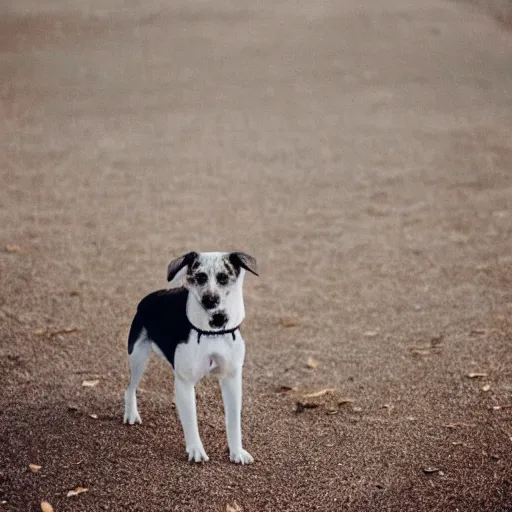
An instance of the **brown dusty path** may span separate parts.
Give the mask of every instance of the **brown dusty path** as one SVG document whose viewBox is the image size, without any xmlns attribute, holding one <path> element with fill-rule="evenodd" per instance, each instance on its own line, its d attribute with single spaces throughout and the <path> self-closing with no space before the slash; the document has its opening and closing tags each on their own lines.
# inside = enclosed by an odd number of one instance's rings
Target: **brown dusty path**
<svg viewBox="0 0 512 512">
<path fill-rule="evenodd" d="M 512 34 L 469 6 L 437 0 L 303 1 L 194 0 L 160 1 L 85 0 L 80 2 L 11 0 L 0 7 L 1 144 L 0 171 L 0 500 L 5 511 L 38 511 L 41 500 L 51 501 L 56 511 L 226 511 L 227 504 L 244 511 L 512 511 L 512 408 L 495 408 L 512 404 Z M 164 286 L 167 261 L 186 250 L 237 249 L 253 253 L 261 264 L 261 278 L 248 279 L 245 335 L 248 345 L 244 387 L 244 432 L 247 448 L 258 461 L 250 468 L 227 463 L 220 395 L 213 381 L 198 388 L 200 429 L 211 462 L 200 467 L 185 463 L 182 434 L 172 407 L 172 379 L 165 364 L 153 358 L 140 392 L 141 427 L 122 426 L 122 395 L 127 382 L 126 335 L 136 304 L 145 293 Z M 301 394 L 334 387 L 337 394 L 316 399 L 320 407 L 295 414 L 294 407 Z M 80 485 L 90 491 L 69 499 L 66 492 Z M 283 315 L 300 320 L 293 328 L 280 325 Z M 83 379 L 100 379 L 96 387 L 82 388 Z M 320 363 L 314 370 L 304 366 L 310 356 Z M 29 462 L 43 466 L 37 474 L 26 470 Z M 299 387 L 298 391 L 278 393 L 280 386 Z M 343 398 L 355 399 L 354 404 L 336 405 Z M 470 380 L 469 372 L 487 374 Z"/>
</svg>

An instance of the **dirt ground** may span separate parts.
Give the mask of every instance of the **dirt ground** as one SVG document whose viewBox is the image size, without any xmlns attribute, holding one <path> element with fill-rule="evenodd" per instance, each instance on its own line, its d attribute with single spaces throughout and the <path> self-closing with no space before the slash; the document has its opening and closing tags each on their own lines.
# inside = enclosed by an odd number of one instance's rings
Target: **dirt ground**
<svg viewBox="0 0 512 512">
<path fill-rule="evenodd" d="M 501 23 L 508 29 L 512 29 L 512 0 L 459 0 L 475 5 L 483 11 L 488 13 Z"/>
<path fill-rule="evenodd" d="M 244 511 L 512 511 L 512 33 L 468 4 L 432 0 L 306 1 L 192 0 L 162 1 L 86 0 L 71 3 L 63 0 L 4 0 L 0 9 L 0 227 L 0 511 L 38 511 L 44 499 L 57 511 Z M 136 304 L 147 292 L 164 287 L 169 259 L 190 250 L 245 250 L 258 258 L 262 276 L 246 280 L 244 438 L 256 464 L 244 468 L 228 463 L 220 395 L 214 380 L 198 387 L 199 428 L 211 462 L 203 465 L 187 464 L 181 430 L 172 405 L 172 376 L 164 363 L 153 358 L 138 395 L 143 425 L 130 428 L 122 424 L 123 394 L 127 381 L 126 337 Z M 327 388 L 336 390 L 321 397 L 304 399 L 304 395 Z M 310 402 L 319 407 L 297 411 L 296 402 Z M 87 493 L 66 497 L 76 487 L 88 488 Z M 98 380 L 94 387 L 83 387 L 83 380 Z M 309 357 L 319 365 L 307 368 Z"/>
</svg>

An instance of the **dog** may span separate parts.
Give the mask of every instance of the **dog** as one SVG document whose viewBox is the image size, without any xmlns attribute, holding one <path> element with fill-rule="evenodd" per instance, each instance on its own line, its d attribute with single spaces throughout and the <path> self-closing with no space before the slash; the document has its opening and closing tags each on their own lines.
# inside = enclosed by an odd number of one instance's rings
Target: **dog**
<svg viewBox="0 0 512 512">
<path fill-rule="evenodd" d="M 217 376 L 220 382 L 225 411 L 225 418 L 230 460 L 236 463 L 248 464 L 253 462 L 253 457 L 242 447 L 241 424 L 242 384 L 242 371 L 245 355 L 245 342 L 239 330 L 245 316 L 242 287 L 246 270 L 258 276 L 256 259 L 243 252 L 222 253 L 218 252 L 190 252 L 171 262 L 168 267 L 167 277 L 170 287 L 177 281 L 183 281 L 182 286 L 156 291 L 146 296 L 139 304 L 129 332 L 128 347 L 130 370 L 130 381 L 125 394 L 124 422 L 131 425 L 142 422 L 137 407 L 136 390 L 151 352 L 155 352 L 170 364 L 174 372 L 175 403 L 184 433 L 185 443 L 189 461 L 200 462 L 209 460 L 199 435 L 196 412 L 195 384 L 204 377 L 210 374 Z"/>
</svg>

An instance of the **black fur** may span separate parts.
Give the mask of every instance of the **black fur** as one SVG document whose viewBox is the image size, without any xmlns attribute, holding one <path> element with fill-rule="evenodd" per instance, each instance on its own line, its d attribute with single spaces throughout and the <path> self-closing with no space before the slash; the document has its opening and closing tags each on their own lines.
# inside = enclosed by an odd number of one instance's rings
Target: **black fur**
<svg viewBox="0 0 512 512">
<path fill-rule="evenodd" d="M 240 272 L 240 268 L 243 268 L 257 276 L 258 276 L 256 259 L 246 253 L 242 252 L 233 252 L 229 254 L 229 262 L 234 266 L 237 271 L 237 276 Z"/>
<path fill-rule="evenodd" d="M 238 274 L 235 270 L 235 269 L 231 263 L 228 258 L 224 258 L 223 261 L 223 263 L 226 269 L 226 271 L 229 277 L 230 276 L 236 275 Z"/>
<path fill-rule="evenodd" d="M 148 295 L 139 302 L 136 314 L 132 322 L 128 340 L 128 354 L 132 353 L 134 345 L 144 328 L 147 333 L 147 339 L 156 344 L 174 368 L 174 357 L 176 348 L 178 344 L 187 342 L 192 326 L 186 315 L 186 305 L 189 291 L 184 288 L 178 288 L 167 290 L 159 290 Z"/>
<path fill-rule="evenodd" d="M 168 266 L 167 275 L 167 279 L 169 283 L 183 267 L 188 266 L 188 270 L 190 270 L 191 265 L 195 262 L 198 256 L 197 252 L 193 251 L 186 254 L 170 262 Z"/>
</svg>

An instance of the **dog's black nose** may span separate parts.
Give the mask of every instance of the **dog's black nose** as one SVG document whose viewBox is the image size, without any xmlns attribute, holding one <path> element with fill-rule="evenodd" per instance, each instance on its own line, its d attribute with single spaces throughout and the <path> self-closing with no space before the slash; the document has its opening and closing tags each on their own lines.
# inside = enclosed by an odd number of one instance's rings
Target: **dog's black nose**
<svg viewBox="0 0 512 512">
<path fill-rule="evenodd" d="M 212 309 L 218 306 L 220 299 L 218 295 L 210 294 L 204 294 L 202 297 L 202 302 L 203 306 L 207 309 Z"/>
<path fill-rule="evenodd" d="M 212 316 L 212 317 L 210 321 L 210 326 L 213 327 L 220 328 L 224 326 L 227 322 L 227 316 L 223 313 L 217 313 Z"/>
</svg>

